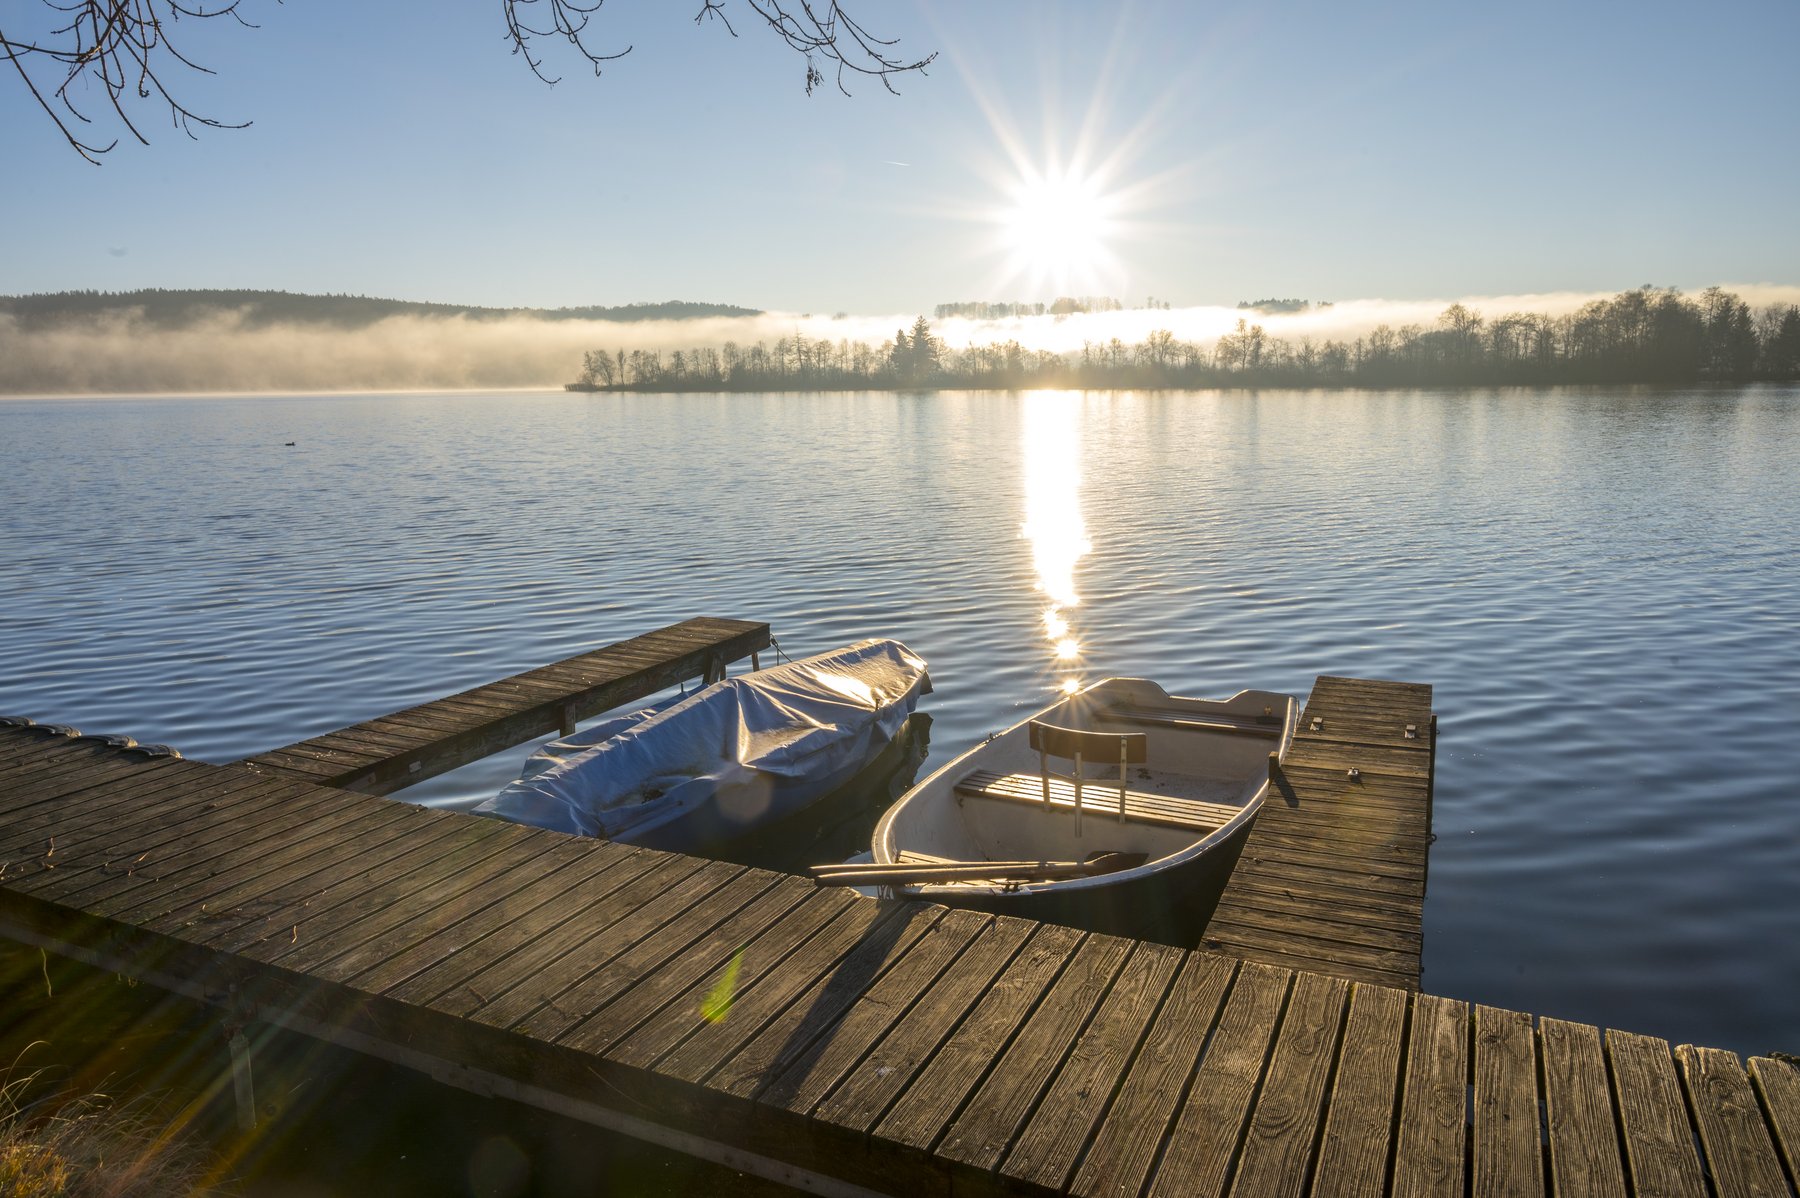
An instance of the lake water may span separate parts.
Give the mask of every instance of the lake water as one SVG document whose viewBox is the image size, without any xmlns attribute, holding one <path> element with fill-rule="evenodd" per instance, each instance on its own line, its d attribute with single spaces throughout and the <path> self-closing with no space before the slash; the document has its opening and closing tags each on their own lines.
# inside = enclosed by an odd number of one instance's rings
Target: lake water
<svg viewBox="0 0 1800 1198">
<path fill-rule="evenodd" d="M 1176 692 L 1212 696 L 1256 686 L 1306 694 L 1321 672 L 1432 683 L 1442 724 L 1423 977 L 1431 992 L 1745 1051 L 1800 1050 L 1800 555 L 1800 388 L 1678 390 L 687 396 L 480 394 L 0 402 L 0 711 L 175 744 L 191 757 L 226 762 L 699 614 L 768 620 L 789 656 L 873 635 L 897 636 L 932 663 L 930 767 L 1046 702 L 1063 680 L 1143 674 Z M 521 750 L 403 792 L 417 801 L 468 806 L 514 775 Z"/>
</svg>

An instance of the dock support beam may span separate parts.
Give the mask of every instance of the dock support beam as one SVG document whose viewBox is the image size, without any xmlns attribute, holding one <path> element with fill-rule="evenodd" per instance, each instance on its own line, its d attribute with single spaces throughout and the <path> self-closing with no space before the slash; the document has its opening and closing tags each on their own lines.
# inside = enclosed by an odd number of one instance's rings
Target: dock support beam
<svg viewBox="0 0 1800 1198">
<path fill-rule="evenodd" d="M 256 1117 L 252 1071 L 252 1056 L 249 1042 L 242 1027 L 237 1027 L 230 1036 L 229 1041 L 231 1074 L 239 1129 L 248 1132 L 256 1128 Z"/>
</svg>

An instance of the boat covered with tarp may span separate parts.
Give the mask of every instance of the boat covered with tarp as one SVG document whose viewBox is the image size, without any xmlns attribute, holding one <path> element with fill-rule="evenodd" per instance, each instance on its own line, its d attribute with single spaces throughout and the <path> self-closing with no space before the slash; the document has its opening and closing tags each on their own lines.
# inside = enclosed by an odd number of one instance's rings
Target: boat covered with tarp
<svg viewBox="0 0 1800 1198">
<path fill-rule="evenodd" d="M 733 839 L 804 808 L 847 782 L 890 743 L 930 686 L 926 663 L 895 639 L 873 639 L 723 680 L 661 705 L 609 719 L 541 747 L 526 763 L 519 777 L 476 811 L 554 830 L 683 851 Z"/>
</svg>

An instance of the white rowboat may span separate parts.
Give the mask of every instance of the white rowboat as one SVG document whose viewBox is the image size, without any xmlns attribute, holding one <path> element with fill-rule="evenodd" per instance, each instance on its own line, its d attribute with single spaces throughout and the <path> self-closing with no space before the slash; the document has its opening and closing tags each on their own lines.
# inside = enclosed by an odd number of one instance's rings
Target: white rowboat
<svg viewBox="0 0 1800 1198">
<path fill-rule="evenodd" d="M 873 835 L 872 861 L 848 873 L 843 867 L 821 867 L 820 882 L 869 886 L 921 898 L 1110 930 L 1138 930 L 1142 919 L 1193 901 L 1219 873 L 1213 855 L 1237 839 L 1269 792 L 1271 777 L 1293 736 L 1298 706 L 1290 695 L 1248 690 L 1220 701 L 1176 697 L 1148 679 L 1107 679 L 1063 699 L 954 759 L 903 795 L 882 817 Z"/>
</svg>

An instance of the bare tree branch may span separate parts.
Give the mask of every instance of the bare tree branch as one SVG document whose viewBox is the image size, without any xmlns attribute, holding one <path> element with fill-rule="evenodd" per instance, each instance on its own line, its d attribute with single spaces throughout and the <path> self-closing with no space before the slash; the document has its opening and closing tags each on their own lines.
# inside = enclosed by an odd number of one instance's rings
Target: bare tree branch
<svg viewBox="0 0 1800 1198">
<path fill-rule="evenodd" d="M 902 73 L 923 72 L 938 57 L 935 52 L 915 61 L 890 53 L 897 40 L 875 38 L 834 0 L 817 10 L 811 0 L 740 0 L 806 61 L 805 91 L 809 94 L 825 79 L 818 65 L 820 59 L 833 64 L 839 92 L 850 95 L 845 83 L 846 73 L 877 78 L 889 92 L 897 94 L 891 78 Z M 726 0 L 702 0 L 702 8 L 695 18 L 696 25 L 707 19 L 718 19 L 732 36 L 737 36 L 725 11 Z"/>
<path fill-rule="evenodd" d="M 24 82 L 34 101 L 49 116 L 72 148 L 86 160 L 98 166 L 101 156 L 117 146 L 117 138 L 103 145 L 86 137 L 71 121 L 90 126 L 92 119 L 78 106 L 74 84 L 96 82 L 122 125 L 138 142 L 149 144 L 125 108 L 127 98 L 154 99 L 167 106 L 173 125 L 193 137 L 196 127 L 243 128 L 250 122 L 232 123 L 204 116 L 189 108 L 164 85 L 163 74 L 173 68 L 213 74 L 178 50 L 168 28 L 184 17 L 203 20 L 227 17 L 253 28 L 237 11 L 240 0 L 227 0 L 213 7 L 179 0 L 41 0 L 45 8 L 60 15 L 51 19 L 65 22 L 49 30 L 42 42 L 15 40 L 0 29 L 0 51 Z"/>
<path fill-rule="evenodd" d="M 579 0 L 502 0 L 509 37 L 513 45 L 513 53 L 522 56 L 531 71 L 547 84 L 553 85 L 561 79 L 547 75 L 543 69 L 541 58 L 533 54 L 530 45 L 532 38 L 551 37 L 566 40 L 591 64 L 596 76 L 601 74 L 602 64 L 622 58 L 632 50 L 631 45 L 613 53 L 604 53 L 590 49 L 583 39 L 590 19 L 602 7 L 604 0 L 583 3 Z M 542 25 L 534 24 L 520 14 L 527 11 L 536 12 L 539 5 L 545 6 L 542 11 L 549 23 Z"/>
<path fill-rule="evenodd" d="M 137 142 L 149 144 L 127 107 L 133 100 L 167 107 L 173 125 L 194 138 L 197 128 L 235 129 L 249 126 L 204 116 L 189 108 L 165 82 L 177 68 L 210 75 L 213 71 L 188 57 L 173 42 L 170 29 L 182 18 L 208 20 L 226 17 L 254 29 L 239 11 L 239 0 L 38 0 L 53 26 L 39 36 L 15 39 L 0 29 L 0 54 L 24 83 L 32 99 L 78 154 L 94 165 L 119 143 L 117 138 L 103 144 L 83 128 L 95 124 L 81 106 L 96 87 L 117 120 Z M 876 37 L 833 0 L 701 0 L 695 23 L 716 19 L 736 38 L 727 7 L 740 3 L 805 60 L 804 88 L 809 96 L 831 71 L 839 90 L 848 96 L 847 80 L 857 76 L 876 78 L 892 93 L 894 76 L 926 70 L 937 54 L 914 60 L 895 52 L 896 41 Z M 630 54 L 632 46 L 610 51 L 596 47 L 590 26 L 605 0 L 500 0 L 511 48 L 546 85 L 558 82 L 533 44 L 545 38 L 568 43 L 599 75 L 604 65 Z M 22 14 L 28 0 L 4 9 L 9 23 Z"/>
</svg>

